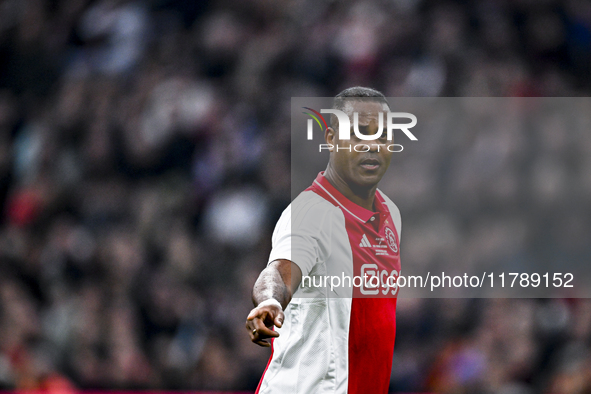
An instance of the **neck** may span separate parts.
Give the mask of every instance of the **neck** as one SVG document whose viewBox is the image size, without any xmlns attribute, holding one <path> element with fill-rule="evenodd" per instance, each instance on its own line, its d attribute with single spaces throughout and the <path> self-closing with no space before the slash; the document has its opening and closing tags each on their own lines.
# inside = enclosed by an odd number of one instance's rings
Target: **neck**
<svg viewBox="0 0 591 394">
<path fill-rule="evenodd" d="M 342 194 L 348 199 L 354 203 L 368 210 L 373 211 L 374 209 L 374 205 L 375 193 L 377 188 L 377 184 L 370 187 L 360 187 L 353 185 L 349 185 L 334 169 L 329 163 L 324 173 L 325 178 Z"/>
</svg>

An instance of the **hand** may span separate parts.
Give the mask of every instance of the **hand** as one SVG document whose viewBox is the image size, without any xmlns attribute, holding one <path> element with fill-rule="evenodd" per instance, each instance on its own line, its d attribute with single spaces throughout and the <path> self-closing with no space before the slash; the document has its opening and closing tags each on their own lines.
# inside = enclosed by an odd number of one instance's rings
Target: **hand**
<svg viewBox="0 0 591 394">
<path fill-rule="evenodd" d="M 284 320 L 284 314 L 280 307 L 276 305 L 267 305 L 252 309 L 247 318 L 246 323 L 246 328 L 248 331 L 252 342 L 253 342 L 260 346 L 267 347 L 272 345 L 264 339 L 280 336 L 278 332 L 272 330 L 273 324 L 277 327 L 281 327 Z"/>
</svg>

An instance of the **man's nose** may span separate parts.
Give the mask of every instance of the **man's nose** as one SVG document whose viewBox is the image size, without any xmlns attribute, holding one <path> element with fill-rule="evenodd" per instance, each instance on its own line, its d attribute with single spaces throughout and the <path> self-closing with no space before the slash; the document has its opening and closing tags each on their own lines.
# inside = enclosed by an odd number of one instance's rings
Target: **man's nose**
<svg viewBox="0 0 591 394">
<path fill-rule="evenodd" d="M 372 152 L 378 152 L 379 150 L 379 145 L 378 141 L 369 141 L 368 145 L 369 147 L 369 151 Z"/>
</svg>

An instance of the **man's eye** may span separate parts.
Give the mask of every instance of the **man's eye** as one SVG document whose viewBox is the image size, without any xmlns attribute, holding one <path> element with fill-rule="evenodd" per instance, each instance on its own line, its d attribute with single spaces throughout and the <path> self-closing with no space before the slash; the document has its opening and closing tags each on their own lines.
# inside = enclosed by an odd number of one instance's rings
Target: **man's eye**
<svg viewBox="0 0 591 394">
<path fill-rule="evenodd" d="M 370 127 L 366 126 L 359 125 L 358 127 L 360 134 L 365 135 L 369 135 L 373 133 L 370 133 L 369 128 Z"/>
</svg>

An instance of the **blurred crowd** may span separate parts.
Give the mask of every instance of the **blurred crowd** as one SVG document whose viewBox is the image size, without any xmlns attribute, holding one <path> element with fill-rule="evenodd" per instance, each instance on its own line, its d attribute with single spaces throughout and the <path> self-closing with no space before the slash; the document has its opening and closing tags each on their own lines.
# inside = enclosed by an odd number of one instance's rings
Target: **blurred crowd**
<svg viewBox="0 0 591 394">
<path fill-rule="evenodd" d="M 273 224 L 290 201 L 290 97 L 331 96 L 351 85 L 373 86 L 390 96 L 588 96 L 591 91 L 591 3 L 583 0 L 443 1 L 417 0 L 315 1 L 230 0 L 0 0 L 0 388 L 30 389 L 169 389 L 254 390 L 270 353 L 250 343 L 244 329 L 252 285 L 267 261 Z M 494 264 L 519 264 L 520 258 L 587 259 L 591 256 L 586 235 L 591 234 L 591 139 L 583 131 L 573 135 L 561 123 L 499 138 L 477 128 L 455 135 L 452 154 L 436 151 L 436 143 L 396 156 L 391 170 L 398 179 L 386 190 L 403 213 L 402 263 L 425 262 L 441 256 L 452 265 L 459 249 L 461 260 L 481 257 Z M 490 299 L 400 299 L 397 338 L 391 388 L 397 392 L 591 393 L 591 302 L 566 298 L 542 300 Z M 455 222 L 444 214 L 461 208 L 464 217 Z M 511 150 L 514 141 L 525 150 Z"/>
</svg>

